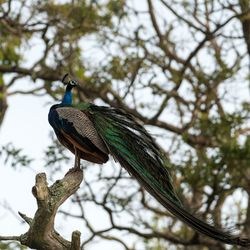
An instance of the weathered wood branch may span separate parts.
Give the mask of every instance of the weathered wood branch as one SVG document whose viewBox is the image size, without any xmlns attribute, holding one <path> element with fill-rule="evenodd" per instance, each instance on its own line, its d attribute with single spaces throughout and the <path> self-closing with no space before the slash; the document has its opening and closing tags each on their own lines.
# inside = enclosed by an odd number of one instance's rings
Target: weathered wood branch
<svg viewBox="0 0 250 250">
<path fill-rule="evenodd" d="M 239 0 L 239 4 L 241 8 L 242 13 L 245 14 L 240 20 L 242 24 L 243 35 L 246 43 L 248 53 L 250 57 L 250 5 L 249 0 Z"/>
<path fill-rule="evenodd" d="M 0 82 L 0 126 L 1 126 L 4 116 L 8 106 L 7 103 L 7 99 L 6 88 L 3 83 Z"/>
<path fill-rule="evenodd" d="M 83 173 L 80 169 L 79 171 L 72 171 L 66 174 L 63 179 L 56 181 L 52 186 L 48 187 L 46 176 L 46 174 L 44 173 L 37 174 L 36 179 L 36 185 L 32 188 L 32 192 L 37 201 L 38 208 L 33 219 L 31 219 L 25 215 L 21 213 L 19 213 L 22 218 L 28 223 L 30 227 L 28 231 L 24 234 L 20 236 L 13 236 L 7 237 L 1 236 L 0 240 L 15 240 L 20 241 L 20 243 L 29 247 L 33 249 L 46 250 L 80 250 L 80 231 L 73 231 L 71 241 L 66 240 L 62 237 L 55 231 L 54 226 L 54 221 L 57 211 L 61 204 L 77 191 L 82 181 L 83 177 Z"/>
</svg>

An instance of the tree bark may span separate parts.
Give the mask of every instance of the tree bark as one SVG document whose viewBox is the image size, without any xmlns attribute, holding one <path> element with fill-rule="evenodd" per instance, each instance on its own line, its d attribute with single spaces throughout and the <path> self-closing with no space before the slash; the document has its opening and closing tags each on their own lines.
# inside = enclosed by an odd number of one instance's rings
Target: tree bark
<svg viewBox="0 0 250 250">
<path fill-rule="evenodd" d="M 57 233 L 54 228 L 54 220 L 59 206 L 73 194 L 77 191 L 81 183 L 83 178 L 83 174 L 82 170 L 77 171 L 71 171 L 66 174 L 63 179 L 57 181 L 49 188 L 47 184 L 46 174 L 44 173 L 37 174 L 36 179 L 36 185 L 32 188 L 32 192 L 37 201 L 38 208 L 33 219 L 28 218 L 25 214 L 19 213 L 22 218 L 28 223 L 30 227 L 28 231 L 24 234 L 19 236 L 1 237 L 0 236 L 0 240 L 18 240 L 22 244 L 27 246 L 32 249 L 47 250 L 80 250 L 80 231 L 73 231 L 71 242 L 66 240 Z"/>
<path fill-rule="evenodd" d="M 241 9 L 242 13 L 246 13 L 245 14 L 241 20 L 243 32 L 244 38 L 246 43 L 247 49 L 247 50 L 250 57 L 250 4 L 249 0 L 240 0 L 239 2 Z"/>
<path fill-rule="evenodd" d="M 6 88 L 3 83 L 3 81 L 2 83 L 0 78 L 0 126 L 1 126 L 4 116 L 8 106 L 7 105 Z"/>
</svg>

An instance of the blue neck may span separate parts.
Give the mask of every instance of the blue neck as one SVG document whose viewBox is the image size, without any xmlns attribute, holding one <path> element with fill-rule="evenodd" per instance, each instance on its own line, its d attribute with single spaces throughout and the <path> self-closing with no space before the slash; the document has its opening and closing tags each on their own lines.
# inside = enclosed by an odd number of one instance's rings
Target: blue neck
<svg viewBox="0 0 250 250">
<path fill-rule="evenodd" d="M 67 105 L 71 105 L 72 103 L 72 96 L 71 89 L 69 90 L 67 89 L 64 95 L 62 102 L 62 104 Z"/>
</svg>

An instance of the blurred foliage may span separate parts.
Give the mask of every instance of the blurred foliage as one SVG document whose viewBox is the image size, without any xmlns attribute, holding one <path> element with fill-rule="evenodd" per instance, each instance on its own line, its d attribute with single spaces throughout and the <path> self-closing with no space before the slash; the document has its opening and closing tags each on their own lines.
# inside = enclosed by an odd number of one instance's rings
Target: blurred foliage
<svg viewBox="0 0 250 250">
<path fill-rule="evenodd" d="M 8 144 L 1 147 L 0 156 L 4 161 L 5 166 L 7 163 L 14 168 L 16 168 L 20 166 L 28 167 L 29 166 L 33 159 L 32 159 L 28 156 L 24 154 L 22 149 L 21 148 L 17 148 L 12 144 L 14 143 L 8 143 Z"/>
<path fill-rule="evenodd" d="M 1 243 L 0 241 L 0 249 L 3 250 L 23 250 L 28 249 L 28 248 L 24 246 L 19 244 L 20 243 Z"/>
</svg>

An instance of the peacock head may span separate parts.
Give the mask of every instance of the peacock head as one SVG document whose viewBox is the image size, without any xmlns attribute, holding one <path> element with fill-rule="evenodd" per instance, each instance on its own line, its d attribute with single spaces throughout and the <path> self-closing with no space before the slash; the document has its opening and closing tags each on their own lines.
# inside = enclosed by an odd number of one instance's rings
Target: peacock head
<svg viewBox="0 0 250 250">
<path fill-rule="evenodd" d="M 68 77 L 68 73 L 67 75 L 66 73 L 62 80 L 63 83 L 66 84 L 66 89 L 62 102 L 62 104 L 71 105 L 72 103 L 72 95 L 71 90 L 78 85 L 77 82 L 77 81 L 69 79 L 66 83 L 66 78 Z"/>
<path fill-rule="evenodd" d="M 71 88 L 75 87 L 79 84 L 76 83 L 78 82 L 74 80 L 70 80 L 67 85 L 71 86 Z"/>
<path fill-rule="evenodd" d="M 72 80 L 70 79 L 69 76 L 68 72 L 67 74 L 65 74 L 62 80 L 63 83 L 67 86 L 66 89 L 70 90 L 78 85 L 77 82 L 78 81 Z M 67 82 L 66 79 L 69 78 L 69 80 Z"/>
</svg>

